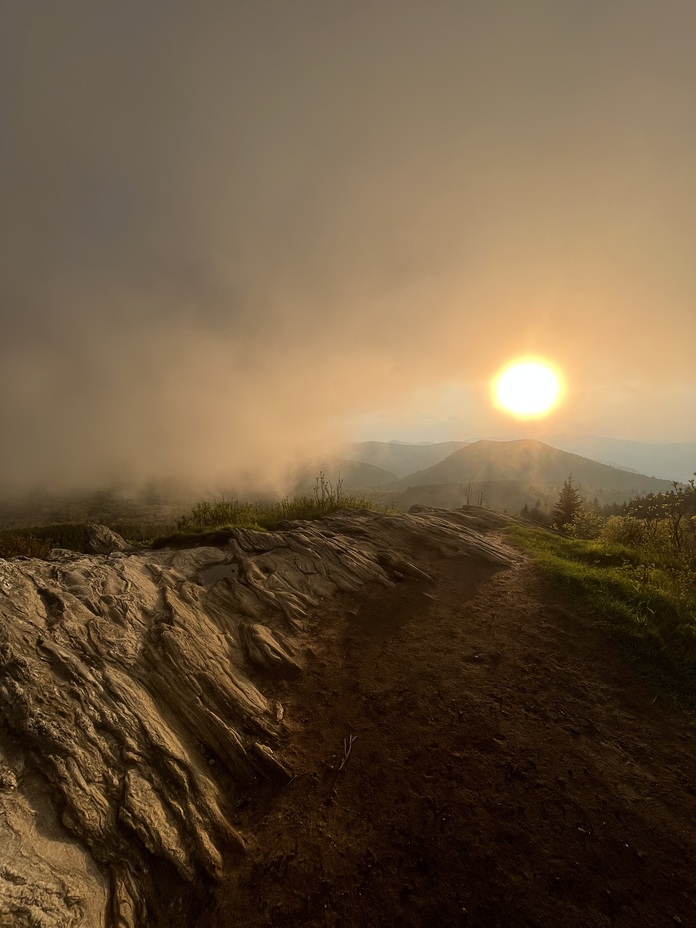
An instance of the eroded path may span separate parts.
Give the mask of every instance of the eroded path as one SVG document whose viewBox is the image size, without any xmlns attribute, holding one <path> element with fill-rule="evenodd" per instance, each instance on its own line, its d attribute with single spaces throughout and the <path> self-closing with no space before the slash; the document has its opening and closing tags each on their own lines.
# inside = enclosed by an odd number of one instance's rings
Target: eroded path
<svg viewBox="0 0 696 928">
<path fill-rule="evenodd" d="M 335 600 L 314 619 L 315 657 L 302 679 L 277 688 L 286 709 L 286 761 L 298 774 L 284 790 L 238 802 L 239 827 L 254 836 L 243 868 L 230 876 L 216 908 L 204 914 L 199 928 L 283 926 L 499 926 L 503 928 L 616 926 L 638 928 L 696 924 L 696 735 L 685 719 L 640 684 L 593 622 L 550 593 L 528 560 L 519 555 L 513 568 L 498 570 L 483 561 L 413 551 L 414 562 L 432 576 L 434 583 L 406 579 L 393 590 L 374 590 L 367 598 Z"/>
</svg>

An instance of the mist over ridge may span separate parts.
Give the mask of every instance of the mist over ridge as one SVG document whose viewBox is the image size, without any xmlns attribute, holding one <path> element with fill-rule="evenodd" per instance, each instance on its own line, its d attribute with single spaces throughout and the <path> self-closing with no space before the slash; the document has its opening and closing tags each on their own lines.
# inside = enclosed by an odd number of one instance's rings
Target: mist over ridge
<svg viewBox="0 0 696 928">
<path fill-rule="evenodd" d="M 549 0 L 524 5 L 498 0 L 484 6 L 377 2 L 364 8 L 316 3 L 243 5 L 214 2 L 96 5 L 80 0 L 33 4 L 7 0 L 0 12 L 0 118 L 8 144 L 0 159 L 0 433 L 3 437 L 0 491 L 97 487 L 117 481 L 140 485 L 153 477 L 279 491 L 294 468 L 341 453 L 355 420 L 424 423 L 444 440 L 505 433 L 508 420 L 490 408 L 488 381 L 508 359 L 531 352 L 552 357 L 569 381 L 568 401 L 544 425 L 549 432 L 608 434 L 626 438 L 696 442 L 695 281 L 692 269 L 696 144 L 693 115 L 695 9 L 623 0 L 593 11 Z"/>
</svg>

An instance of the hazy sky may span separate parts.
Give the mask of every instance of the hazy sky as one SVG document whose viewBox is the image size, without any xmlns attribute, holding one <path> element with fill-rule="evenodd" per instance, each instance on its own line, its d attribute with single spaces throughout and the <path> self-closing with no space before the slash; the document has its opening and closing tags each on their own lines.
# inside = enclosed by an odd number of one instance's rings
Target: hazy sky
<svg viewBox="0 0 696 928">
<path fill-rule="evenodd" d="M 271 475 L 307 448 L 320 450 L 345 437 L 452 439 L 560 431 L 679 441 L 696 441 L 696 4 L 691 0 L 315 0 L 194 0 L 3 0 L 0 11 L 0 483 L 43 481 L 77 483 L 123 474 Z M 549 422 L 520 429 L 490 407 L 487 384 L 508 359 L 531 352 L 548 357 L 566 373 L 568 399 Z"/>
</svg>

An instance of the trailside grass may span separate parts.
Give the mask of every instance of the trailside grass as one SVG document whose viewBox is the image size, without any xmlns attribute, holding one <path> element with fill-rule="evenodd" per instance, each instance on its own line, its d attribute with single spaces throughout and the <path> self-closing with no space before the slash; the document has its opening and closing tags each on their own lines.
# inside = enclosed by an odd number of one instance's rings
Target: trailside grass
<svg viewBox="0 0 696 928">
<path fill-rule="evenodd" d="M 317 477 L 313 496 L 303 495 L 277 500 L 247 501 L 230 498 L 200 501 L 174 522 L 168 519 L 137 518 L 137 508 L 128 521 L 106 519 L 102 522 L 136 547 L 146 546 L 155 549 L 170 547 L 182 548 L 207 544 L 214 545 L 226 544 L 235 529 L 243 528 L 258 531 L 271 531 L 288 522 L 319 519 L 341 509 L 395 511 L 363 497 L 343 494 L 340 473 L 335 485 L 321 472 Z M 50 524 L 0 530 L 0 558 L 23 557 L 46 557 L 52 548 L 64 548 L 80 552 L 87 551 L 88 535 L 85 522 L 57 522 Z"/>
<path fill-rule="evenodd" d="M 197 504 L 177 522 L 177 532 L 157 539 L 152 544 L 152 548 L 173 547 L 184 547 L 194 544 L 224 543 L 225 533 L 237 528 L 245 528 L 258 531 L 271 531 L 289 521 L 318 519 L 342 509 L 376 509 L 375 503 L 361 497 L 345 496 L 333 493 L 315 498 L 304 496 L 270 502 L 247 502 L 236 500 L 204 501 Z"/>
<path fill-rule="evenodd" d="M 84 522 L 74 523 L 55 523 L 18 528 L 0 530 L 0 558 L 27 557 L 45 558 L 53 548 L 62 548 L 79 552 L 87 551 L 88 533 Z M 118 533 L 128 542 L 135 545 L 147 545 L 165 533 L 171 533 L 176 528 L 172 521 L 133 520 L 122 522 L 108 520 L 108 527 Z"/>
<path fill-rule="evenodd" d="M 696 710 L 696 573 L 675 560 L 650 558 L 651 551 L 617 544 L 602 539 L 588 540 L 570 538 L 541 529 L 512 526 L 508 530 L 508 537 L 521 548 L 531 554 L 552 585 L 572 596 L 595 613 L 644 680 L 662 694 L 691 710 Z"/>
<path fill-rule="evenodd" d="M 338 498 L 314 499 L 310 497 L 299 497 L 271 502 L 247 502 L 236 500 L 197 503 L 190 511 L 175 522 L 168 521 L 132 520 L 125 522 L 107 521 L 107 525 L 135 547 L 147 546 L 155 549 L 170 547 L 184 548 L 192 546 L 210 544 L 226 544 L 235 529 L 244 528 L 259 531 L 272 531 L 286 522 L 317 519 L 342 509 L 363 509 L 389 511 L 362 497 L 342 496 Z M 87 551 L 87 532 L 85 523 L 56 523 L 31 527 L 0 530 L 0 558 L 27 557 L 45 558 L 53 548 L 63 548 L 79 552 Z"/>
</svg>

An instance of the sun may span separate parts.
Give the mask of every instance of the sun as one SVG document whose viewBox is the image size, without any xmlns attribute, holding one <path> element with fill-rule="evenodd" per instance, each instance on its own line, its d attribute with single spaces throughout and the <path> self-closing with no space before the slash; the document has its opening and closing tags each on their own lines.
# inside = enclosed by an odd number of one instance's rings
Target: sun
<svg viewBox="0 0 696 928">
<path fill-rule="evenodd" d="M 546 415 L 558 404 L 562 393 L 562 382 L 559 375 L 549 363 L 535 359 L 525 359 L 512 362 L 497 375 L 493 383 L 494 400 L 497 406 L 518 418 L 534 418 Z"/>
</svg>

